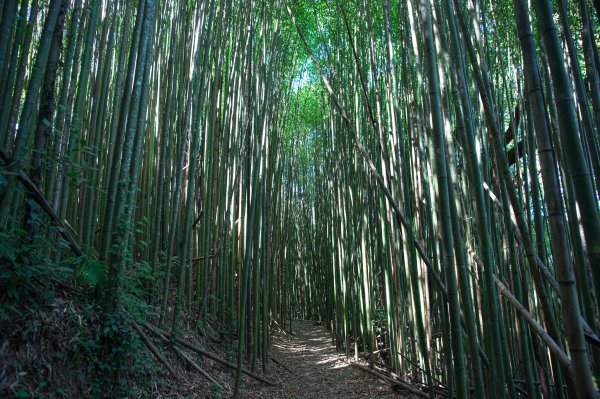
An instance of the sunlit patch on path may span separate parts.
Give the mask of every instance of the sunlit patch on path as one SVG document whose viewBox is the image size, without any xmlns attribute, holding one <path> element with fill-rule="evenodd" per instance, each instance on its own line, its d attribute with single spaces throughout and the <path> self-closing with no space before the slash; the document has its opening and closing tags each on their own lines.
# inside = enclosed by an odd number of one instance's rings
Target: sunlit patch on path
<svg viewBox="0 0 600 399">
<path fill-rule="evenodd" d="M 363 371 L 349 365 L 344 359 L 344 354 L 337 353 L 326 330 L 321 326 L 309 321 L 294 321 L 293 328 L 294 334 L 274 333 L 271 356 L 284 366 L 279 365 L 272 361 L 270 363 L 270 378 L 279 382 L 279 386 L 269 387 L 249 380 L 245 381 L 241 397 L 246 398 L 352 398 L 404 398 L 408 397 L 395 393 L 390 385 Z"/>
</svg>

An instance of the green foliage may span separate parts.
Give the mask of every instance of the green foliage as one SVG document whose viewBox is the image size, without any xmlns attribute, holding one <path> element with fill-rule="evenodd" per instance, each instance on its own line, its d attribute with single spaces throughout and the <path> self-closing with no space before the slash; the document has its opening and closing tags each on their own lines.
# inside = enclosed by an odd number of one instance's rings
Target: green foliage
<svg viewBox="0 0 600 399">
<path fill-rule="evenodd" d="M 147 382 L 143 377 L 156 365 L 148 359 L 149 353 L 144 349 L 139 337 L 131 327 L 131 315 L 124 310 L 119 310 L 112 312 L 103 312 L 98 306 L 91 306 L 90 310 L 93 317 L 99 317 L 97 329 L 86 331 L 84 337 L 80 340 L 80 344 L 77 352 L 80 357 L 79 361 L 86 365 L 86 372 L 93 376 L 90 388 L 93 397 L 125 397 L 133 394 L 131 386 L 132 379 L 136 379 L 136 385 L 142 385 Z M 127 305 L 129 301 L 125 300 L 123 305 Z"/>
<path fill-rule="evenodd" d="M 95 360 L 90 366 L 91 371 L 97 372 L 99 377 L 93 382 L 92 391 L 97 395 L 106 395 L 108 390 L 112 390 L 112 396 L 121 397 L 128 395 L 128 384 L 127 375 L 145 371 L 142 347 L 138 337 L 130 327 L 130 318 L 124 311 L 118 311 L 105 314 L 100 333 L 87 343 L 86 349 L 94 356 Z"/>
<path fill-rule="evenodd" d="M 124 257 L 123 262 L 128 266 L 123 270 L 122 283 L 121 302 L 125 309 L 136 317 L 143 317 L 151 309 L 145 300 L 151 295 L 151 291 L 153 284 L 152 267 L 150 263 L 144 260 L 140 260 L 136 259 L 128 248 L 122 252 Z M 128 228 L 130 240 L 136 242 L 135 246 L 144 250 L 147 246 L 147 242 L 142 239 L 146 234 L 148 222 L 148 217 L 144 215 L 138 223 Z"/>
<path fill-rule="evenodd" d="M 61 346 L 52 353 L 54 365 L 65 361 L 73 368 L 72 372 L 86 375 L 87 382 L 80 381 L 93 397 L 124 397 L 132 394 L 130 384 L 133 376 L 140 376 L 136 386 L 145 383 L 141 376 L 147 374 L 154 363 L 147 360 L 148 354 L 143 348 L 138 336 L 130 327 L 131 315 L 142 319 L 149 310 L 144 298 L 148 298 L 151 276 L 151 266 L 146 262 L 132 261 L 131 252 L 127 251 L 127 266 L 123 275 L 122 307 L 117 311 L 106 313 L 95 303 L 96 293 L 106 289 L 108 284 L 106 263 L 87 256 L 69 257 L 68 247 L 34 207 L 27 230 L 21 229 L 0 232 L 0 318 L 5 326 L 16 324 L 26 326 L 17 336 L 19 341 L 39 340 L 40 335 L 49 342 L 60 342 L 64 339 L 57 331 L 68 331 L 73 346 L 68 351 Z M 56 320 L 49 316 L 42 322 L 31 322 L 35 314 L 51 314 L 56 302 L 55 288 L 58 283 L 77 299 L 78 316 L 71 315 L 65 320 Z M 36 392 L 53 392 L 60 396 L 58 383 L 40 374 L 34 381 L 35 390 L 29 387 L 17 390 L 15 396 L 24 398 L 31 397 Z M 144 221 L 132 233 L 143 235 Z M 81 295 L 83 290 L 91 295 Z"/>
<path fill-rule="evenodd" d="M 130 327 L 131 317 L 124 311 L 106 313 L 97 305 L 58 297 L 50 305 L 36 310 L 24 310 L 22 315 L 13 317 L 10 323 L 2 324 L 10 327 L 10 331 L 3 331 L 7 344 L 0 356 L 0 362 L 4 363 L 4 380 L 0 379 L 0 397 L 13 397 L 15 391 L 21 397 L 40 397 L 44 398 L 65 397 L 107 397 L 116 398 L 137 396 L 139 388 L 148 383 L 148 374 L 156 371 L 156 363 L 150 360 L 150 355 L 143 347 L 137 335 Z"/>
<path fill-rule="evenodd" d="M 93 288 L 98 287 L 102 288 L 106 287 L 107 282 L 106 269 L 106 264 L 89 257 L 83 256 L 81 257 L 71 258 L 67 261 L 72 264 L 73 269 L 76 270 L 76 276 L 79 282 L 85 285 Z"/>
<path fill-rule="evenodd" d="M 145 301 L 152 296 L 153 281 L 152 266 L 149 262 L 140 259 L 138 251 L 144 251 L 149 244 L 143 239 L 145 237 L 149 218 L 145 216 L 135 224 L 123 221 L 117 226 L 119 238 L 111 245 L 109 261 L 101 266 L 94 265 L 101 276 L 106 276 L 106 281 L 99 285 L 105 297 L 106 302 L 113 302 L 108 306 L 114 308 L 117 303 L 137 318 L 142 318 L 147 315 L 150 308 Z M 91 273 L 91 277 L 95 277 L 96 273 Z"/>
<path fill-rule="evenodd" d="M 65 242 L 58 240 L 51 241 L 47 237 L 37 233 L 31 233 L 21 229 L 15 229 L 6 231 L 0 231 L 0 318 L 10 319 L 10 314 L 20 314 L 23 310 L 31 307 L 36 308 L 52 301 L 55 297 L 53 280 L 61 280 L 72 274 L 73 270 L 67 263 L 53 261 L 56 255 L 61 252 Z M 34 226 L 34 232 L 41 226 Z M 31 223 L 38 224 L 35 220 Z"/>
</svg>

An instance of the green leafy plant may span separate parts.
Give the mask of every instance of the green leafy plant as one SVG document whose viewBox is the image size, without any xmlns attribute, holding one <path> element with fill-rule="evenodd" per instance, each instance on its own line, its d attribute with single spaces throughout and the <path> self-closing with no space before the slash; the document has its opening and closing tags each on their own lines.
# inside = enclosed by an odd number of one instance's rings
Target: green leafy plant
<svg viewBox="0 0 600 399">
<path fill-rule="evenodd" d="M 2 310 L 0 317 L 8 316 L 8 313 L 21 312 L 27 308 L 47 303 L 54 298 L 54 287 L 53 280 L 61 280 L 72 273 L 73 269 L 68 264 L 54 261 L 55 256 L 61 252 L 62 246 L 60 242 L 56 240 L 54 242 L 39 234 L 31 234 L 22 229 L 0 231 L 0 303 Z"/>
<path fill-rule="evenodd" d="M 80 281 L 92 287 L 98 286 L 102 288 L 106 286 L 107 282 L 106 269 L 106 264 L 104 263 L 88 257 L 73 258 L 76 265 L 76 275 Z"/>
</svg>

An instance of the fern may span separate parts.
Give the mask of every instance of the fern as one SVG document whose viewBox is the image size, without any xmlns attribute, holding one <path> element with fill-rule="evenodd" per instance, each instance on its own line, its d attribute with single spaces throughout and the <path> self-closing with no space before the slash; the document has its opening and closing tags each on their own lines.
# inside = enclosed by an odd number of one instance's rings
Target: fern
<svg viewBox="0 0 600 399">
<path fill-rule="evenodd" d="M 87 258 L 88 259 L 83 258 L 81 262 L 77 274 L 80 279 L 85 283 L 93 287 L 99 286 L 100 287 L 105 287 L 107 283 L 106 264 L 102 262 Z"/>
</svg>

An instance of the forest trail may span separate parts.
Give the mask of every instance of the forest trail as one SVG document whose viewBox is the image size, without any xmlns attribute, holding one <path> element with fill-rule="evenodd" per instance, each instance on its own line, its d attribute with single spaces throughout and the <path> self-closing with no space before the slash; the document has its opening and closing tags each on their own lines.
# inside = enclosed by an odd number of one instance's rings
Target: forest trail
<svg viewBox="0 0 600 399">
<path fill-rule="evenodd" d="M 600 56 L 600 0 L 499 0 L 495 1 L 373 0 L 0 0 L 0 397 L 51 399 L 87 397 L 180 399 L 185 398 L 313 398 L 432 397 L 435 391 L 451 398 L 600 398 Z M 385 373 L 355 366 L 333 348 L 327 328 L 294 319 L 293 334 L 271 332 L 271 325 L 296 318 L 332 321 L 338 349 L 380 354 L 374 361 Z M 179 345 L 141 325 L 135 330 L 132 320 L 144 320 L 170 330 Z M 264 361 L 267 371 L 247 372 Z"/>
<path fill-rule="evenodd" d="M 412 396 L 398 394 L 394 391 L 391 385 L 364 371 L 352 366 L 344 360 L 345 355 L 337 352 L 335 347 L 331 343 L 331 337 L 325 329 L 311 321 L 298 320 L 293 322 L 293 334 L 278 332 L 274 333 L 272 338 L 273 342 L 270 355 L 269 378 L 278 381 L 278 386 L 268 386 L 252 380 L 245 381 L 242 387 L 241 398 L 309 398 L 313 399 L 340 398 L 350 399 L 367 398 L 408 398 Z"/>
</svg>

